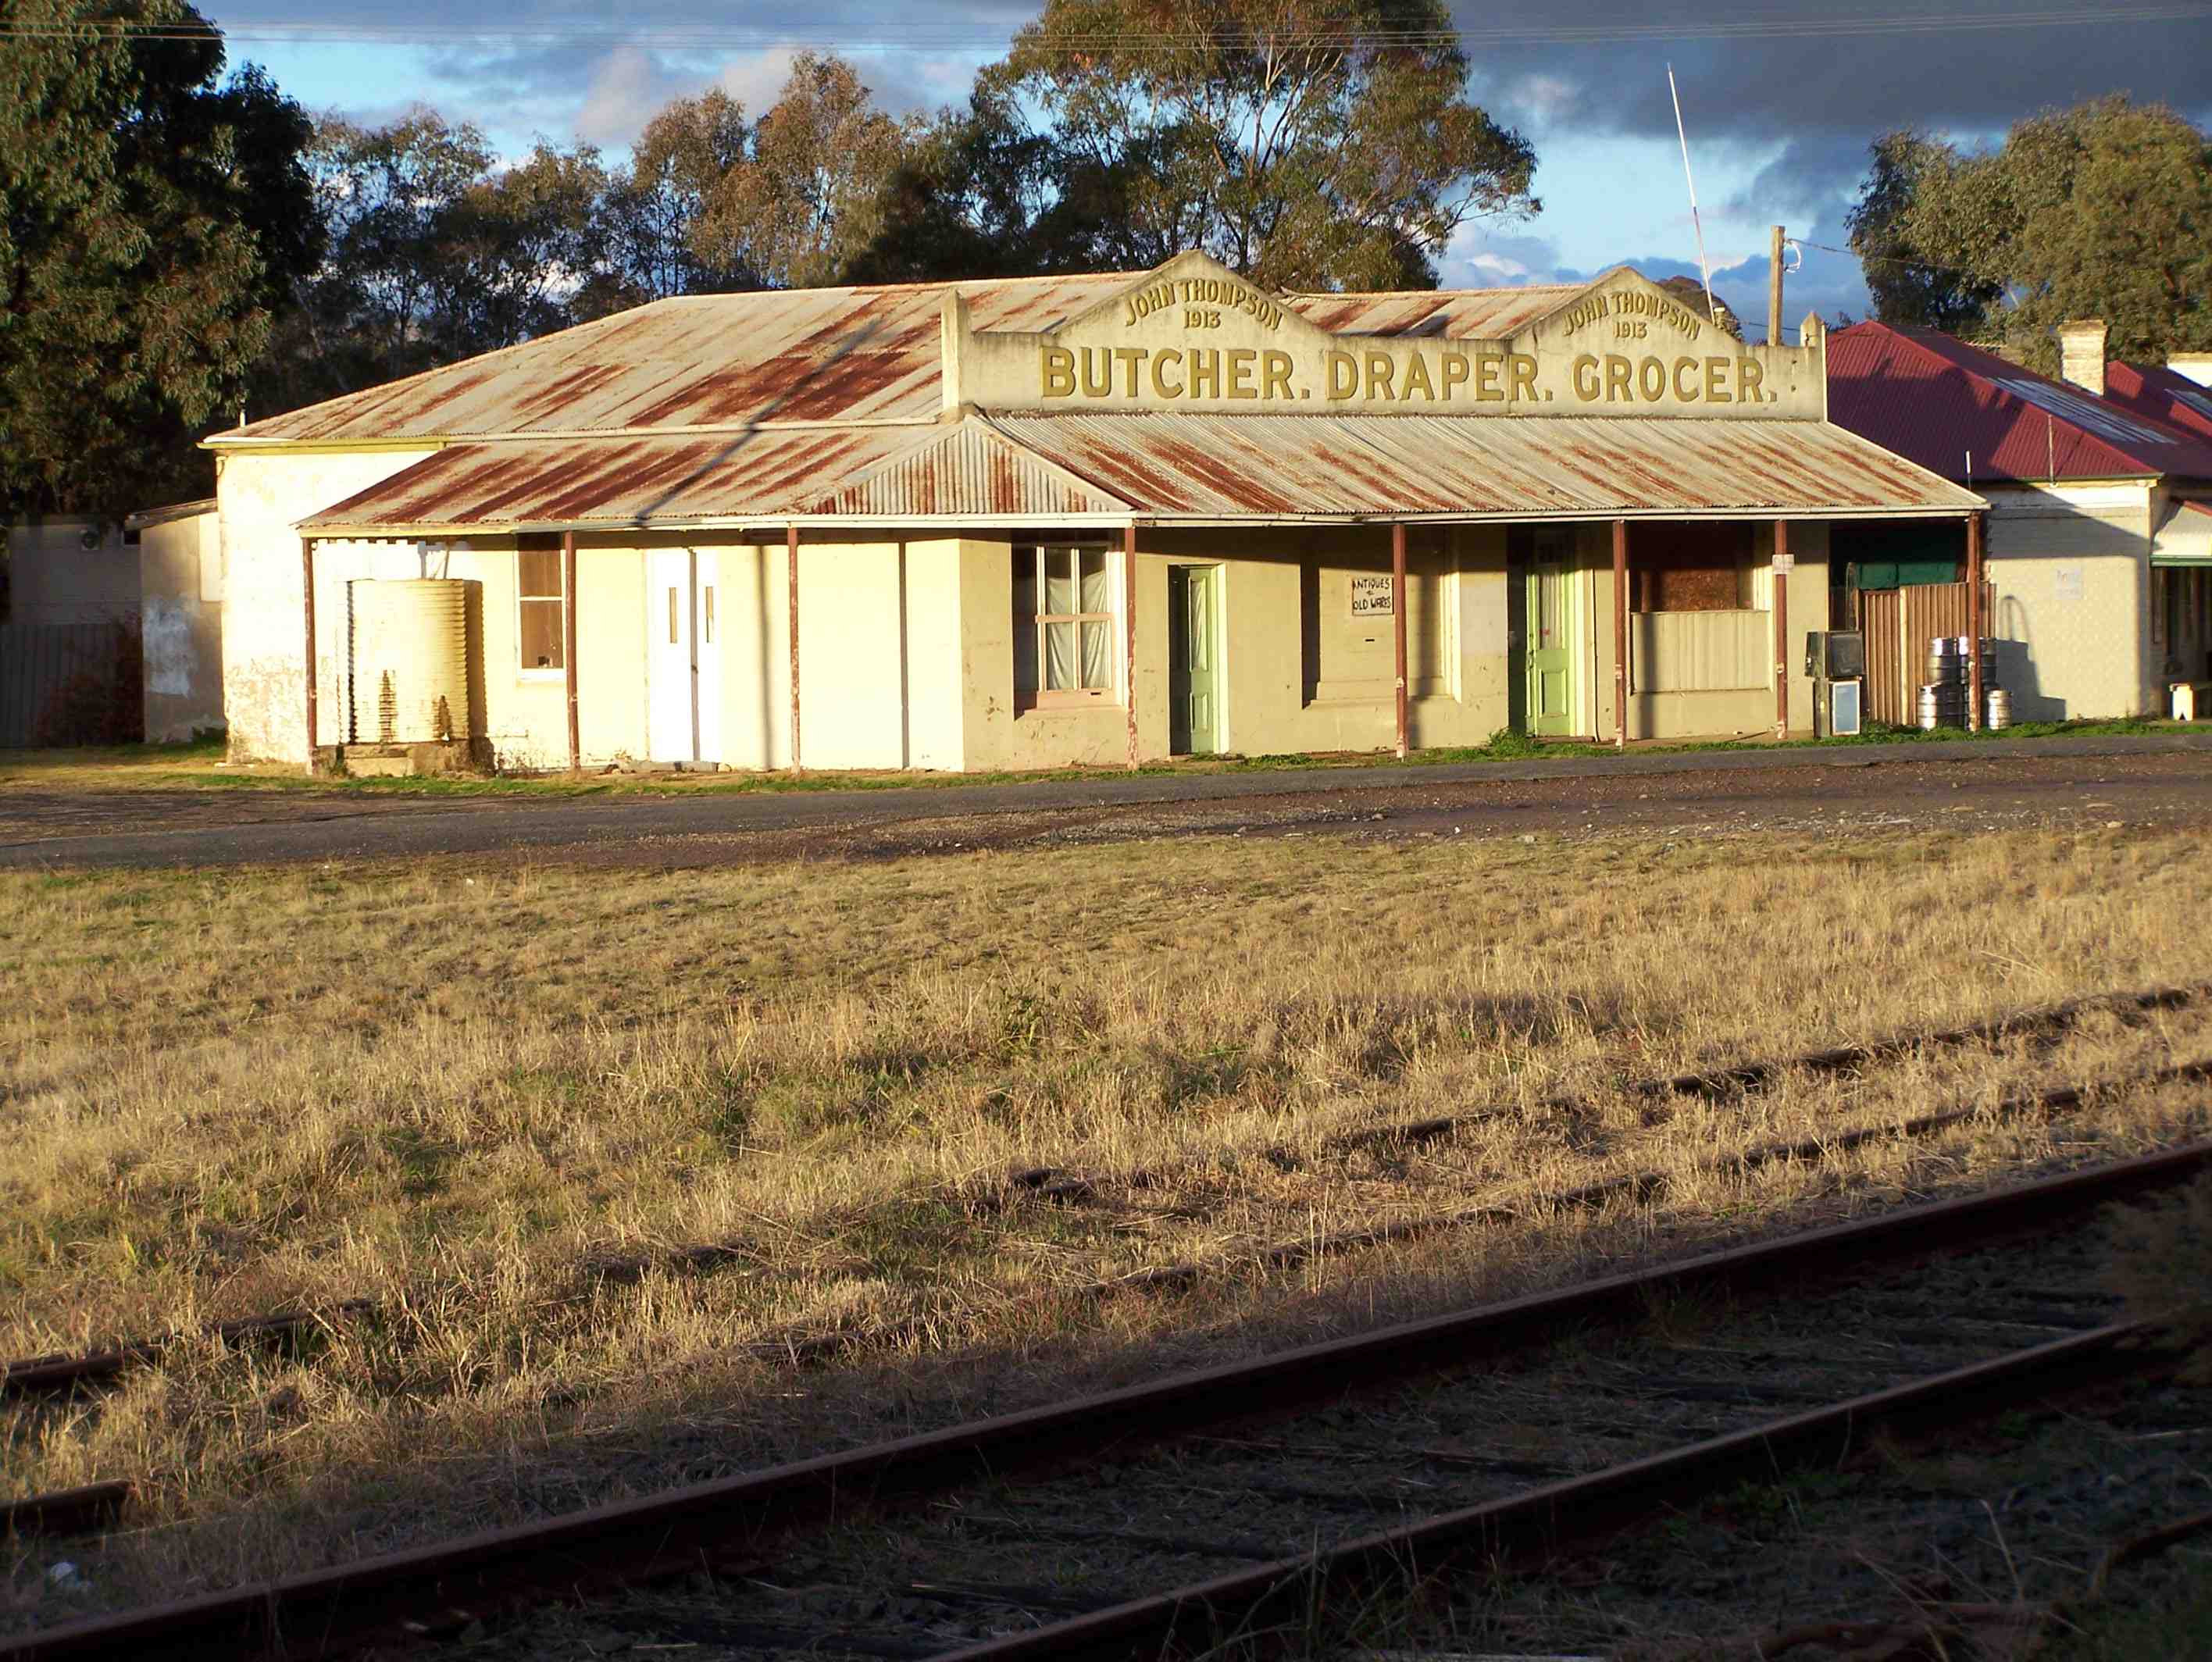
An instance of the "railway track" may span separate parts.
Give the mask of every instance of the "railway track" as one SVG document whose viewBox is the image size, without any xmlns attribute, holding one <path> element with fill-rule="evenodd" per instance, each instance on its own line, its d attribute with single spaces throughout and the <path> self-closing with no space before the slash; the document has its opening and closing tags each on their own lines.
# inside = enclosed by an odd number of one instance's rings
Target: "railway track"
<svg viewBox="0 0 2212 1662">
<path fill-rule="evenodd" d="M 433 1639 L 515 1607 L 599 1597 L 584 1617 L 530 1617 L 514 1654 L 561 1655 L 562 1635 L 534 1624 L 584 1619 L 645 1645 L 709 1646 L 738 1657 L 1158 1654 L 1159 1645 L 1265 1620 L 1297 1592 L 1453 1549 L 1502 1562 L 1555 1544 L 1575 1529 L 1794 1458 L 1820 1459 L 1874 1422 L 1923 1424 L 2032 1393 L 2143 1370 L 2142 1330 L 2114 1323 L 2089 1225 L 2099 1210 L 2212 1170 L 2212 1143 L 1826 1229 L 1345 1340 L 169 1606 L 82 1623 L 0 1645 L 0 1658 L 344 1653 Z M 680 1600 L 620 1591 L 696 1573 L 708 1580 Z"/>
</svg>

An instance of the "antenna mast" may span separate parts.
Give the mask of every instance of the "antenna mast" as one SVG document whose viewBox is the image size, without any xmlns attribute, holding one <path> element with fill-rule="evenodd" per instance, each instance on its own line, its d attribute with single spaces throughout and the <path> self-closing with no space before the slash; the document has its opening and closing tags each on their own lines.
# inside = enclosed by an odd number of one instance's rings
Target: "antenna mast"
<svg viewBox="0 0 2212 1662">
<path fill-rule="evenodd" d="M 1700 264 L 1701 277 L 1707 302 L 1709 318 L 1714 315 L 1714 305 L 1710 276 L 1710 267 L 1706 255 L 1678 91 L 1671 63 L 1666 68 L 1676 119 Z"/>
</svg>

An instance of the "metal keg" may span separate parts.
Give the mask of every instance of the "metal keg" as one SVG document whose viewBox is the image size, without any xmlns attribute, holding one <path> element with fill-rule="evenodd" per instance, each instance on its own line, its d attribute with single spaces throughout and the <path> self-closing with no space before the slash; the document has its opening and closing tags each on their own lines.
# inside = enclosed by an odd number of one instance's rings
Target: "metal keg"
<svg viewBox="0 0 2212 1662">
<path fill-rule="evenodd" d="M 1918 725 L 1923 731 L 1931 731 L 1938 727 L 1964 727 L 1966 707 L 1964 688 L 1956 683 L 1923 684 L 1918 690 Z"/>
<path fill-rule="evenodd" d="M 1991 686 L 1985 688 L 1984 695 L 1984 726 L 1991 731 L 2008 728 L 2011 719 L 2009 693 L 2002 688 Z"/>
</svg>

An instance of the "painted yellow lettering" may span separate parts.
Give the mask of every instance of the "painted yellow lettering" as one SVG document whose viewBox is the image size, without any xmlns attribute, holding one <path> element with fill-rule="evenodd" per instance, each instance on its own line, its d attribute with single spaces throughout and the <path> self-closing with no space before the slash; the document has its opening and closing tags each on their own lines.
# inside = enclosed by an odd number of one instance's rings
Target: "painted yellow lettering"
<svg viewBox="0 0 2212 1662">
<path fill-rule="evenodd" d="M 1599 363 L 1596 357 L 1589 354 L 1576 356 L 1571 364 L 1572 391 L 1578 400 L 1585 402 L 1595 401 L 1600 394 Z"/>
<path fill-rule="evenodd" d="M 1698 360 L 1686 355 L 1675 358 L 1672 366 L 1672 385 L 1674 396 L 1678 400 L 1686 402 L 1695 401 L 1698 395 L 1697 379 Z"/>
<path fill-rule="evenodd" d="M 1279 397 L 1287 401 L 1292 397 L 1291 384 L 1293 361 L 1290 353 L 1279 349 L 1268 349 L 1262 352 L 1261 360 L 1262 378 L 1261 396 L 1265 401 Z"/>
<path fill-rule="evenodd" d="M 1221 396 L 1221 352 L 1217 349 L 1193 349 L 1189 355 L 1189 395 L 1194 397 L 1209 397 L 1218 399 Z"/>
<path fill-rule="evenodd" d="M 1365 390 L 1368 401 L 1395 401 L 1393 385 L 1395 368 L 1388 353 L 1371 351 L 1365 355 Z"/>
<path fill-rule="evenodd" d="M 1260 396 L 1252 379 L 1257 354 L 1254 349 L 1229 349 L 1225 354 L 1227 367 L 1227 397 L 1232 400 L 1250 400 Z"/>
<path fill-rule="evenodd" d="M 1722 357 L 1709 357 L 1705 360 L 1704 393 L 1705 402 L 1723 403 L 1734 402 L 1733 396 L 1725 385 L 1727 366 L 1730 361 Z"/>
<path fill-rule="evenodd" d="M 1737 361 L 1739 401 L 1748 403 L 1763 401 L 1763 365 L 1755 358 L 1746 356 Z"/>
<path fill-rule="evenodd" d="M 1403 395 L 1409 402 L 1418 391 L 1422 399 L 1433 403 L 1437 394 L 1424 356 L 1417 348 L 1407 365 Z"/>
<path fill-rule="evenodd" d="M 1180 349 L 1163 349 L 1152 357 L 1151 367 L 1151 380 L 1153 391 L 1160 398 L 1171 400 L 1182 397 L 1186 390 L 1181 379 L 1170 383 L 1163 373 L 1172 366 L 1179 367 L 1183 355 Z"/>
<path fill-rule="evenodd" d="M 1638 376 L 1639 393 L 1644 402 L 1653 403 L 1663 399 L 1667 386 L 1667 367 L 1663 361 L 1656 357 L 1646 356 L 1638 360 Z"/>
<path fill-rule="evenodd" d="M 1146 354 L 1144 349 L 1114 349 L 1114 357 L 1124 366 L 1124 395 L 1133 399 L 1139 396 L 1141 367 Z"/>
<path fill-rule="evenodd" d="M 1466 384 L 1469 378 L 1471 366 L 1469 359 L 1462 354 L 1453 353 L 1443 355 L 1441 366 L 1442 395 L 1449 402 L 1455 389 Z"/>
<path fill-rule="evenodd" d="M 1328 349 L 1324 353 L 1327 380 L 1325 397 L 1331 401 L 1340 401 L 1354 397 L 1358 396 L 1359 373 L 1358 360 L 1349 352 Z"/>
<path fill-rule="evenodd" d="M 1616 402 L 1632 402 L 1632 378 L 1634 367 L 1626 357 L 1608 354 L 1604 360 L 1606 382 L 1605 400 L 1609 403 Z"/>
<path fill-rule="evenodd" d="M 1081 391 L 1085 397 L 1104 397 L 1111 393 L 1111 353 L 1108 348 L 1080 348 Z"/>
<path fill-rule="evenodd" d="M 1042 396 L 1048 398 L 1071 397 L 1075 391 L 1074 362 L 1073 352 L 1066 348 L 1048 347 L 1042 349 L 1041 355 Z"/>
<path fill-rule="evenodd" d="M 1500 355 L 1485 354 L 1476 360 L 1476 397 L 1479 402 L 1501 402 L 1505 395 L 1501 381 L 1505 360 Z"/>
<path fill-rule="evenodd" d="M 1535 401 L 1537 394 L 1535 383 L 1538 367 L 1538 361 L 1532 355 L 1511 354 L 1508 359 L 1511 384 L 1511 396 L 1514 400 Z"/>
</svg>

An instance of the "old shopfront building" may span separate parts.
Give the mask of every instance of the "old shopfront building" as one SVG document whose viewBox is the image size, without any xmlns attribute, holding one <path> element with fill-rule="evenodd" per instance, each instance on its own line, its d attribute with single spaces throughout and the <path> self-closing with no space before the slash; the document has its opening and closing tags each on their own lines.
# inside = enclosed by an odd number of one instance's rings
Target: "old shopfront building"
<svg viewBox="0 0 2212 1662">
<path fill-rule="evenodd" d="M 1822 345 L 1744 347 L 1626 268 L 1582 288 L 1357 295 L 1264 294 L 1198 255 L 1146 274 L 714 296 L 671 300 L 218 436 L 223 538 L 233 575 L 224 649 L 230 735 L 240 754 L 308 760 L 441 737 L 522 767 L 636 757 L 751 767 L 975 769 L 1123 762 L 1179 754 L 1306 752 L 1480 743 L 1499 728 L 1605 737 L 1746 734 L 1811 725 L 1811 689 L 1791 640 L 1828 623 L 1827 529 L 1838 519 L 1966 517 L 1978 498 L 1827 422 Z"/>
</svg>

